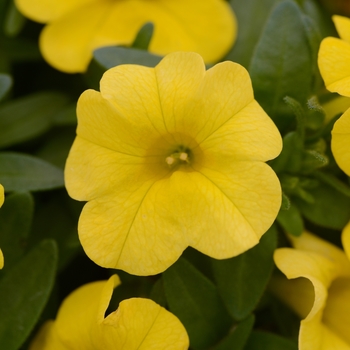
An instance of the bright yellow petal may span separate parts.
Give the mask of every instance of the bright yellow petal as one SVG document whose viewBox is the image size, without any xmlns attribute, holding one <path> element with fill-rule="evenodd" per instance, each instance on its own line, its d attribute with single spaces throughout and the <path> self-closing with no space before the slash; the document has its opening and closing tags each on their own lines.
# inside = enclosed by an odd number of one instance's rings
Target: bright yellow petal
<svg viewBox="0 0 350 350">
<path fill-rule="evenodd" d="M 178 115 L 179 128 L 190 131 L 198 143 L 202 142 L 235 116 L 239 112 L 254 100 L 253 92 L 250 78 L 247 71 L 241 66 L 235 63 L 227 61 L 216 65 L 207 71 L 203 80 L 191 102 L 185 110 L 183 115 Z"/>
<path fill-rule="evenodd" d="M 341 38 L 342 39 L 350 43 L 350 19 L 346 17 L 337 15 L 334 15 L 332 18 L 338 33 Z"/>
<path fill-rule="evenodd" d="M 333 282 L 328 292 L 328 297 L 326 306 L 323 313 L 323 323 L 335 334 L 348 344 L 349 349 L 350 347 L 350 335 L 349 331 L 350 327 L 350 278 L 339 278 Z"/>
<path fill-rule="evenodd" d="M 342 238 L 342 244 L 345 252 L 349 260 L 350 260 L 350 221 L 344 228 L 343 230 L 341 240 Z"/>
<path fill-rule="evenodd" d="M 339 115 L 343 113 L 349 108 L 350 108 L 350 98 L 348 97 L 341 96 L 337 95 L 337 96 L 326 102 L 326 103 L 322 104 L 323 109 L 324 109 L 326 116 L 325 122 L 329 121 L 337 115 Z"/>
<path fill-rule="evenodd" d="M 327 298 L 327 290 L 333 280 L 337 277 L 335 273 L 336 269 L 335 264 L 331 261 L 317 253 L 307 252 L 289 248 L 280 248 L 275 251 L 274 256 L 274 260 L 278 268 L 285 274 L 288 279 L 292 279 L 300 277 L 304 277 L 310 280 L 314 287 L 315 297 L 315 301 L 312 309 L 306 319 L 309 320 L 316 316 L 320 310 L 322 310 L 325 306 Z M 285 298 L 289 298 L 287 294 Z"/>
<path fill-rule="evenodd" d="M 48 63 L 57 69 L 69 73 L 84 72 L 86 69 L 92 57 L 92 53 L 94 48 L 93 39 L 97 29 L 104 20 L 106 15 L 114 3 L 109 0 L 102 1 L 94 1 L 86 5 L 80 7 L 51 23 L 44 28 L 40 36 L 39 46 L 43 56 Z M 115 41 L 107 38 L 105 44 L 114 44 Z"/>
<path fill-rule="evenodd" d="M 335 122 L 332 132 L 331 148 L 335 159 L 339 167 L 350 177 L 350 108 Z"/>
<path fill-rule="evenodd" d="M 332 92 L 336 92 L 342 95 L 350 97 L 350 67 L 349 63 L 350 57 L 350 43 L 340 39 L 329 37 L 324 39 L 321 43 L 318 56 L 318 63 L 321 74 L 327 88 Z"/>
<path fill-rule="evenodd" d="M 112 192 L 114 196 L 121 189 L 127 189 L 131 192 L 135 190 L 145 182 L 154 181 L 164 176 L 169 171 L 165 168 L 153 163 L 153 157 L 145 158 L 130 156 L 107 149 L 94 144 L 79 137 L 77 137 L 68 156 L 65 168 L 65 182 L 67 190 L 70 196 L 77 200 L 86 201 Z"/>
<path fill-rule="evenodd" d="M 15 3 L 19 10 L 27 17 L 38 22 L 44 23 L 53 21 L 74 10 L 86 4 L 97 0 L 61 0 L 57 1 L 47 0 L 15 0 Z"/>
<path fill-rule="evenodd" d="M 273 172 L 264 164 L 254 164 L 249 167 L 245 162 L 236 165 L 236 172 L 231 177 L 208 171 L 203 172 L 204 176 L 196 172 L 175 171 L 171 176 L 154 183 L 145 183 L 137 189 L 120 188 L 117 193 L 90 201 L 84 208 L 79 221 L 79 234 L 81 242 L 88 256 L 99 265 L 122 269 L 137 275 L 146 275 L 160 273 L 175 262 L 185 248 L 189 245 L 212 257 L 222 259 L 237 255 L 257 244 L 261 236 L 272 223 L 277 214 L 281 199 L 279 182 Z M 254 170 L 266 181 L 263 187 L 255 180 L 257 177 Z"/>
<path fill-rule="evenodd" d="M 298 237 L 290 235 L 288 236 L 294 247 L 299 250 L 304 251 L 316 253 L 326 258 L 330 261 L 333 261 L 336 269 L 337 276 L 341 276 L 350 277 L 350 265 L 349 261 L 343 251 L 334 245 L 322 239 L 317 236 L 305 231 L 302 235 Z"/>
<path fill-rule="evenodd" d="M 62 343 L 58 336 L 55 323 L 53 320 L 48 320 L 50 321 L 45 322 L 36 335 L 30 345 L 29 350 L 71 350 L 73 348 L 69 348 Z"/>
<path fill-rule="evenodd" d="M 256 101 L 253 101 L 245 107 L 220 127 L 200 144 L 200 148 L 206 154 L 206 158 L 211 160 L 207 162 L 225 164 L 241 160 L 266 161 L 274 158 L 282 151 L 282 139 L 277 128 L 270 118 L 265 113 Z"/>
<path fill-rule="evenodd" d="M 131 298 L 121 302 L 117 310 L 106 317 L 99 339 L 99 343 L 100 349 L 156 350 L 161 350 L 165 349 L 174 350 L 188 349 L 189 345 L 189 339 L 186 330 L 176 316 L 175 316 L 149 299 L 137 298 Z"/>
<path fill-rule="evenodd" d="M 205 61 L 209 63 L 214 63 L 224 56 L 233 44 L 236 37 L 237 26 L 235 17 L 229 4 L 222 0 L 193 0 L 189 2 L 185 0 L 170 1 L 160 0 L 153 2 L 137 0 L 120 1 L 102 0 L 76 0 L 72 2 L 64 1 L 35 0 L 32 5 L 31 0 L 17 0 L 17 5 L 22 12 L 32 19 L 43 22 L 51 22 L 43 31 L 40 41 L 40 45 L 43 55 L 48 62 L 56 68 L 68 72 L 82 72 L 86 70 L 94 49 L 108 45 L 128 45 L 132 43 L 140 28 L 147 22 L 152 22 L 155 27 L 150 47 L 151 52 L 163 55 L 176 51 L 195 51 L 202 55 Z"/>
<path fill-rule="evenodd" d="M 228 249 L 234 249 L 233 245 L 237 246 L 234 256 L 242 252 L 241 244 L 237 241 L 253 241 L 252 237 L 259 240 L 272 224 L 276 217 L 281 205 L 281 190 L 279 181 L 276 175 L 269 166 L 264 163 L 258 162 L 239 162 L 229 163 L 225 165 L 223 163 L 216 167 L 210 160 L 204 163 L 203 167 L 197 170 L 206 178 L 211 182 L 218 192 L 231 203 L 239 214 L 237 219 L 233 220 L 232 234 L 235 239 L 231 238 L 233 244 L 227 243 Z M 214 246 L 206 238 L 208 236 L 203 236 L 200 242 L 207 245 L 207 250 Z M 202 252 L 205 247 L 199 248 Z"/>
<path fill-rule="evenodd" d="M 4 197 L 5 199 L 4 194 L 4 189 L 2 185 L 0 183 L 0 207 L 2 206 L 4 202 Z"/>
<path fill-rule="evenodd" d="M 2 252 L 0 248 L 0 268 L 1 270 L 4 266 L 4 257 Z"/>
<path fill-rule="evenodd" d="M 55 324 L 57 334 L 62 343 L 69 349 L 81 349 L 92 350 L 96 349 L 93 343 L 95 339 L 99 336 L 99 332 L 98 328 L 103 322 L 105 317 L 105 313 L 109 304 L 114 288 L 121 283 L 118 276 L 114 275 L 107 281 L 103 281 L 95 282 L 84 285 L 73 292 L 64 300 L 59 310 Z"/>
</svg>

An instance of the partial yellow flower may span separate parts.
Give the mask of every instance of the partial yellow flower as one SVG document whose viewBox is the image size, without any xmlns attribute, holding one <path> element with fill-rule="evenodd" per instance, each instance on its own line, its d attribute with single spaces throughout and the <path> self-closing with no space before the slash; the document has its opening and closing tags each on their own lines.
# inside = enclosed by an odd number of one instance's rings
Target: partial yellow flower
<svg viewBox="0 0 350 350">
<path fill-rule="evenodd" d="M 0 183 L 0 208 L 3 205 L 4 201 L 4 189 L 2 185 Z M 4 265 L 4 259 L 3 254 L 0 248 L 0 269 L 2 269 Z"/>
<path fill-rule="evenodd" d="M 273 279 L 272 290 L 279 298 L 285 302 L 302 318 L 299 336 L 299 350 L 350 350 L 350 260 L 350 222 L 343 231 L 342 237 L 345 253 L 337 247 L 305 231 L 300 237 L 291 237 L 294 248 L 280 248 L 275 251 L 274 259 L 277 266 L 290 280 L 279 278 Z"/>
<path fill-rule="evenodd" d="M 134 40 L 137 33 L 145 23 L 152 22 L 155 27 L 154 34 L 149 48 L 151 52 L 162 55 L 175 51 L 195 51 L 202 55 L 206 63 L 214 63 L 224 56 L 233 44 L 236 37 L 236 20 L 233 12 L 227 1 L 221 0 L 157 0 L 153 1 L 143 0 L 36 0 L 15 0 L 17 7 L 24 15 L 38 22 L 48 23 L 41 34 L 40 41 L 40 49 L 45 59 L 54 67 L 65 72 L 73 73 L 85 71 L 92 56 L 93 49 L 109 45 L 130 45 Z"/>
<path fill-rule="evenodd" d="M 333 16 L 333 20 L 340 37 L 340 39 L 331 37 L 325 38 L 321 43 L 318 59 L 319 68 L 327 89 L 332 92 L 336 92 L 344 96 L 350 97 L 350 19 L 342 16 Z M 340 168 L 350 177 L 350 112 L 348 109 L 336 122 L 332 131 L 332 135 L 331 148 L 335 159 Z"/>
<path fill-rule="evenodd" d="M 30 346 L 30 350 L 75 350 L 79 349 L 90 350 L 114 350 L 119 349 L 136 350 L 176 350 L 189 349 L 189 339 L 185 329 L 177 317 L 151 300 L 140 298 L 133 298 L 121 301 L 117 310 L 105 316 L 114 288 L 121 283 L 118 276 L 114 275 L 107 281 L 94 282 L 84 285 L 73 292 L 65 299 L 60 307 L 56 320 L 45 323 Z"/>
<path fill-rule="evenodd" d="M 337 115 L 343 114 L 349 107 L 350 109 L 350 98 L 348 97 L 341 96 L 337 95 L 336 97 L 322 104 L 322 109 L 323 107 L 326 116 L 325 117 L 325 122 L 329 122 L 332 119 Z"/>
<path fill-rule="evenodd" d="M 104 74 L 100 84 L 101 92 L 86 90 L 79 99 L 77 109 L 78 121 L 77 136 L 68 157 L 65 170 L 66 187 L 72 198 L 87 202 L 81 214 L 78 227 L 80 240 L 85 251 L 92 260 L 103 267 L 122 269 L 136 275 L 146 275 L 160 273 L 173 264 L 187 247 L 191 246 L 205 254 L 218 259 L 228 258 L 239 254 L 256 245 L 275 219 L 281 205 L 281 190 L 277 175 L 264 162 L 277 156 L 282 148 L 281 137 L 275 125 L 255 100 L 249 75 L 243 67 L 232 62 L 221 63 L 206 71 L 202 58 L 196 53 L 178 53 L 168 54 L 155 68 L 133 65 L 123 65 L 111 69 Z"/>
</svg>

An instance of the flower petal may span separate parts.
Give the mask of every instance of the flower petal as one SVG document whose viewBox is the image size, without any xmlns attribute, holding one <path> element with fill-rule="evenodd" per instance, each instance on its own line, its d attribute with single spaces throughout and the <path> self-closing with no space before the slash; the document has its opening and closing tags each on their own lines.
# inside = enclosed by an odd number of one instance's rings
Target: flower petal
<svg viewBox="0 0 350 350">
<path fill-rule="evenodd" d="M 281 205 L 281 190 L 279 181 L 276 175 L 269 166 L 264 163 L 258 162 L 237 162 L 225 164 L 223 162 L 216 167 L 209 159 L 198 171 L 212 184 L 216 192 L 219 192 L 235 208 L 235 212 L 239 213 L 238 217 L 233 217 L 231 239 L 231 243 L 227 242 L 227 257 L 229 257 L 229 251 L 231 251 L 231 256 L 243 253 L 244 245 L 238 241 L 244 241 L 248 244 L 252 244 L 255 239 L 259 240 L 272 224 L 276 217 Z M 198 249 L 216 258 L 224 258 L 213 253 L 209 254 L 207 250 L 216 247 L 208 240 L 213 238 L 209 236 L 202 236 L 200 244 L 205 244 L 208 248 L 195 246 Z M 218 208 L 223 208 L 223 205 L 218 204 Z"/>
<path fill-rule="evenodd" d="M 215 62 L 225 55 L 232 45 L 236 36 L 236 20 L 231 8 L 224 0 L 207 0 L 203 2 L 199 0 L 194 0 L 190 2 L 184 0 L 170 1 L 160 0 L 154 2 L 135 0 L 122 1 L 100 0 L 82 0 L 76 1 L 71 4 L 66 1 L 59 5 L 54 4 L 50 7 L 45 0 L 36 0 L 32 9 L 29 0 L 18 0 L 20 10 L 31 18 L 40 21 L 52 21 L 43 31 L 40 40 L 40 48 L 46 60 L 56 68 L 66 72 L 84 72 L 92 56 L 92 51 L 99 47 L 110 45 L 130 45 L 141 27 L 148 22 L 153 22 L 155 26 L 154 34 L 150 46 L 150 51 L 162 55 L 175 51 L 195 51 L 200 53 L 206 62 Z"/>
<path fill-rule="evenodd" d="M 290 235 L 288 236 L 294 247 L 295 248 L 302 251 L 311 252 L 319 254 L 324 257 L 333 262 L 336 269 L 337 276 L 341 276 L 350 277 L 350 265 L 349 261 L 343 251 L 334 245 L 306 231 L 304 231 L 301 236 L 298 237 Z"/>
<path fill-rule="evenodd" d="M 254 100 L 253 91 L 250 78 L 248 73 L 241 65 L 227 61 L 216 65 L 207 71 L 204 78 L 195 95 L 192 102 L 188 106 L 183 114 L 178 116 L 181 129 L 188 130 L 198 143 L 202 142 L 226 123 L 245 107 Z"/>
<path fill-rule="evenodd" d="M 220 127 L 200 144 L 201 150 L 206 154 L 206 158 L 212 158 L 210 162 L 230 163 L 239 160 L 244 160 L 265 161 L 270 160 L 278 156 L 282 149 L 282 139 L 276 126 L 256 101 L 253 101 L 245 107 Z"/>
<path fill-rule="evenodd" d="M 67 348 L 61 341 L 58 336 L 56 329 L 55 324 L 53 320 L 48 320 L 50 321 L 46 321 L 34 338 L 30 345 L 29 350 L 49 350 L 53 349 L 58 350 L 67 350 Z"/>
<path fill-rule="evenodd" d="M 350 43 L 344 41 L 340 39 L 328 37 L 321 42 L 318 58 L 318 63 L 321 74 L 327 88 L 332 92 L 336 92 L 342 95 L 350 97 L 350 67 L 349 63 L 350 55 Z"/>
<path fill-rule="evenodd" d="M 40 49 L 43 56 L 48 63 L 57 69 L 69 73 L 83 72 L 87 69 L 88 64 L 92 57 L 92 51 L 100 45 L 94 44 L 93 39 L 99 26 L 103 22 L 113 3 L 108 0 L 94 1 L 84 6 L 79 7 L 46 26 L 41 33 L 39 43 Z M 115 44 L 115 40 L 106 38 L 104 45 Z"/>
<path fill-rule="evenodd" d="M 97 0 L 62 0 L 58 1 L 46 0 L 15 0 L 15 3 L 18 9 L 27 17 L 38 22 L 44 23 L 53 21 L 74 10 L 86 4 Z"/>
<path fill-rule="evenodd" d="M 316 253 L 302 251 L 289 248 L 280 248 L 275 251 L 274 256 L 274 260 L 278 268 L 285 274 L 288 279 L 292 279 L 300 277 L 304 277 L 310 280 L 314 287 L 315 299 L 312 309 L 306 318 L 307 321 L 317 316 L 320 311 L 322 311 L 326 304 L 327 296 L 327 290 L 331 283 L 336 277 L 336 268 L 334 263 L 321 255 Z M 284 299 L 289 299 L 289 295 L 287 294 Z"/>
<path fill-rule="evenodd" d="M 120 188 L 117 197 L 115 194 L 90 201 L 84 208 L 79 221 L 79 234 L 81 242 L 88 256 L 100 266 L 123 269 L 137 275 L 155 274 L 163 271 L 178 259 L 185 248 L 189 245 L 213 257 L 222 259 L 237 255 L 257 244 L 261 236 L 272 223 L 277 214 L 281 199 L 279 183 L 272 170 L 264 164 L 255 164 L 248 168 L 245 163 L 237 166 L 236 180 L 217 173 L 214 184 L 206 174 L 202 175 L 196 172 L 175 171 L 172 175 L 154 183 L 149 182 L 132 191 L 128 188 Z M 255 171 L 265 178 L 271 177 L 269 186 L 256 181 Z M 245 177 L 243 184 L 240 183 L 240 176 Z M 259 185 L 259 193 L 256 193 L 256 185 Z M 260 203 L 255 204 L 257 196 Z M 212 171 L 209 176 L 214 177 Z M 229 191 L 229 197 L 225 192 Z"/>
<path fill-rule="evenodd" d="M 345 341 L 350 349 L 350 336 L 349 332 L 350 326 L 350 278 L 339 278 L 333 282 L 328 292 L 328 298 L 326 306 L 323 313 L 323 323 L 335 334 Z"/>
<path fill-rule="evenodd" d="M 4 202 L 4 197 L 5 199 L 4 194 L 4 189 L 2 185 L 0 183 L 0 207 L 2 206 Z"/>
<path fill-rule="evenodd" d="M 140 298 L 131 298 L 121 302 L 117 310 L 109 315 L 107 317 L 103 323 L 106 327 L 103 328 L 104 334 L 100 339 L 104 341 L 103 349 L 114 349 L 147 350 L 161 350 L 165 349 L 174 350 L 188 349 L 189 345 L 189 339 L 186 331 L 178 318 L 151 300 Z M 115 331 L 113 332 L 106 326 L 110 326 Z"/>
<path fill-rule="evenodd" d="M 341 38 L 342 39 L 350 43 L 350 19 L 346 17 L 337 15 L 331 16 L 334 23 L 338 33 Z"/>
<path fill-rule="evenodd" d="M 119 276 L 114 275 L 107 281 L 100 281 L 87 284 L 77 289 L 68 296 L 63 302 L 59 310 L 55 324 L 57 335 L 62 343 L 69 349 L 96 349 L 94 342 L 97 340 L 99 333 L 98 327 L 103 323 L 105 314 L 115 287 L 120 284 Z"/>
<path fill-rule="evenodd" d="M 335 122 L 332 132 L 332 136 L 331 145 L 332 152 L 339 167 L 350 177 L 350 108 Z"/>
<path fill-rule="evenodd" d="M 341 238 L 343 247 L 348 259 L 349 259 L 350 262 L 350 221 L 344 228 L 342 232 L 342 234 Z"/>
<path fill-rule="evenodd" d="M 156 164 L 152 164 L 152 157 L 144 158 L 119 153 L 94 144 L 79 137 L 78 136 L 74 142 L 66 162 L 65 171 L 65 184 L 68 192 L 71 197 L 77 200 L 85 201 L 93 199 L 106 193 L 111 193 L 115 196 L 120 190 L 124 188 L 131 192 L 139 187 L 145 182 L 154 181 L 164 176 L 168 171 L 165 167 L 161 167 Z"/>
<path fill-rule="evenodd" d="M 135 130 L 136 135 L 152 135 L 156 132 L 159 138 L 165 138 L 165 142 L 174 142 L 173 136 L 168 134 L 180 129 L 180 131 L 187 130 L 177 126 L 178 119 L 183 115 L 183 107 L 193 96 L 202 80 L 205 73 L 204 63 L 202 59 L 198 54 L 190 53 L 179 53 L 168 54 L 154 69 L 135 65 L 124 65 L 113 68 L 107 71 L 104 75 L 100 83 L 102 97 L 112 102 L 118 111 L 128 119 Z"/>
</svg>

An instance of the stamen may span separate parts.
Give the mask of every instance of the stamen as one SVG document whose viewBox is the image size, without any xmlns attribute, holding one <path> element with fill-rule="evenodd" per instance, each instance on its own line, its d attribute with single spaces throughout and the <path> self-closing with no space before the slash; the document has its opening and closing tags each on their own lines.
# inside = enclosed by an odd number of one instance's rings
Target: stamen
<svg viewBox="0 0 350 350">
<path fill-rule="evenodd" d="M 179 156 L 179 159 L 183 161 L 188 162 L 188 154 L 184 152 L 181 152 Z"/>
<path fill-rule="evenodd" d="M 165 160 L 168 165 L 172 165 L 175 161 L 175 158 L 172 156 L 170 156 L 165 159 Z"/>
</svg>

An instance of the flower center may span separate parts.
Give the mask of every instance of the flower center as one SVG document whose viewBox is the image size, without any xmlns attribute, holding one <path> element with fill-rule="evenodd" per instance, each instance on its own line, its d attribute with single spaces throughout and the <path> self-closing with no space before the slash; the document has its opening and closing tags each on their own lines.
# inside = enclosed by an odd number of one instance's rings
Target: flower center
<svg viewBox="0 0 350 350">
<path fill-rule="evenodd" d="M 165 159 L 166 164 L 171 168 L 175 167 L 174 166 L 191 164 L 192 157 L 190 149 L 186 148 L 187 147 L 180 146 L 180 147 L 168 156 Z"/>
</svg>

